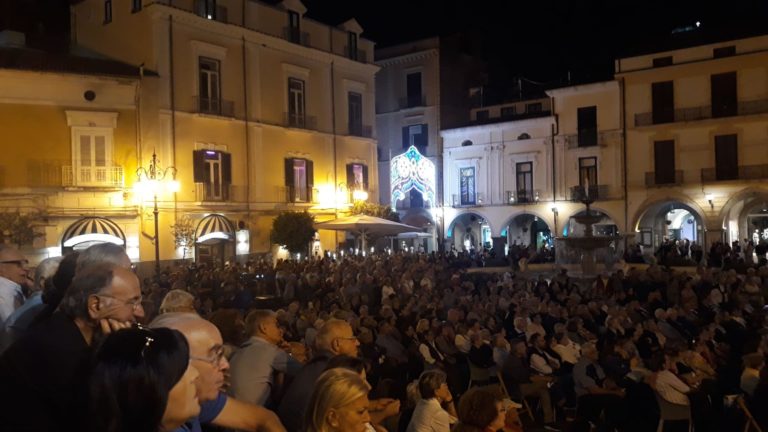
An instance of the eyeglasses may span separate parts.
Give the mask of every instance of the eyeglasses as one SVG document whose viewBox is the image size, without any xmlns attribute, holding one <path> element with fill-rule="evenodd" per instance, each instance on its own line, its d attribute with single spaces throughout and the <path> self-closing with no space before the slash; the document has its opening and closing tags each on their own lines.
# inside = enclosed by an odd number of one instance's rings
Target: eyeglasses
<svg viewBox="0 0 768 432">
<path fill-rule="evenodd" d="M 191 360 L 197 360 L 205 362 L 217 367 L 220 365 L 225 356 L 225 351 L 223 346 L 218 346 L 213 349 L 213 353 L 211 357 L 207 358 L 193 356 L 189 356 Z"/>
<path fill-rule="evenodd" d="M 97 297 L 104 297 L 109 298 L 121 303 L 125 306 L 130 306 L 134 312 L 142 306 L 143 297 L 140 296 L 138 299 L 130 300 L 123 300 L 110 295 L 104 294 L 96 294 Z"/>
</svg>

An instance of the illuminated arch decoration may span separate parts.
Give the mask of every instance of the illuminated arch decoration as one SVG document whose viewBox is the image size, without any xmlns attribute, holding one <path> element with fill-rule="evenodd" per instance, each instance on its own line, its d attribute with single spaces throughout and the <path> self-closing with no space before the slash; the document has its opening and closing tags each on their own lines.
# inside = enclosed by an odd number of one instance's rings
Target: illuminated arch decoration
<svg viewBox="0 0 768 432">
<path fill-rule="evenodd" d="M 436 186 L 435 182 L 436 176 L 436 169 L 434 163 L 420 153 L 415 146 L 410 146 L 406 152 L 391 159 L 390 166 L 391 202 L 394 209 L 397 201 L 405 198 L 407 193 L 413 189 L 418 190 L 421 194 L 425 201 L 430 203 L 433 207 L 436 203 Z"/>
</svg>

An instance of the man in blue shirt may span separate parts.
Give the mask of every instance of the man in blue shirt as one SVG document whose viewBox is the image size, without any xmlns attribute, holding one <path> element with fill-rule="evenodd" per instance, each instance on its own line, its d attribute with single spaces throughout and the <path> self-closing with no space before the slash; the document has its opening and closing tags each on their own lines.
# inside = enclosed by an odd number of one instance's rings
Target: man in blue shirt
<svg viewBox="0 0 768 432">
<path fill-rule="evenodd" d="M 197 383 L 198 397 L 201 404 L 201 411 L 199 416 L 181 427 L 176 432 L 190 431 L 195 432 L 201 431 L 201 424 L 211 424 L 226 428 L 249 431 L 272 432 L 286 432 L 275 414 L 265 408 L 229 397 L 221 391 L 225 381 L 225 373 L 229 368 L 229 363 L 224 355 L 223 342 L 220 332 L 213 324 L 194 313 L 168 313 L 158 316 L 149 326 L 153 328 L 165 327 L 177 330 L 184 334 L 189 344 L 191 364 L 198 370 L 199 376 Z"/>
</svg>

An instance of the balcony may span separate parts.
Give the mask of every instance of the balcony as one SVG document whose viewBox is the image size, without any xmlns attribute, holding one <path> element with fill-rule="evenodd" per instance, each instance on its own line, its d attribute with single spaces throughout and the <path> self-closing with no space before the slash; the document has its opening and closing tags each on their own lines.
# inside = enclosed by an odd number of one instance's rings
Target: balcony
<svg viewBox="0 0 768 432">
<path fill-rule="evenodd" d="M 308 32 L 303 32 L 298 28 L 286 26 L 283 29 L 283 38 L 293 43 L 309 47 L 310 45 L 310 36 Z"/>
<path fill-rule="evenodd" d="M 506 191 L 507 203 L 511 205 L 515 205 L 520 204 L 524 205 L 526 204 L 535 203 L 539 201 L 540 194 L 540 190 L 521 190 L 517 191 Z"/>
<path fill-rule="evenodd" d="M 195 183 L 195 200 L 201 202 L 225 202 L 229 201 L 238 202 L 242 202 L 246 201 L 246 186 L 226 184 L 202 183 Z"/>
<path fill-rule="evenodd" d="M 351 124 L 349 126 L 349 135 L 352 136 L 367 138 L 372 138 L 373 134 L 372 135 L 373 130 L 371 125 L 363 125 L 359 124 L 355 125 Z"/>
<path fill-rule="evenodd" d="M 234 102 L 220 99 L 201 98 L 196 96 L 197 97 L 193 97 L 193 103 L 198 113 L 226 117 L 234 117 Z"/>
<path fill-rule="evenodd" d="M 701 106 L 697 107 L 674 109 L 673 112 L 663 113 L 668 115 L 654 117 L 653 112 L 639 113 L 635 115 L 635 125 L 636 127 L 667 123 L 678 122 L 695 121 L 716 118 L 730 117 L 727 115 L 717 115 L 713 116 L 713 111 L 712 106 Z M 762 100 L 746 101 L 739 102 L 735 110 L 724 107 L 718 111 L 723 112 L 732 111 L 735 116 L 751 115 L 768 113 L 768 99 L 760 99 Z"/>
<path fill-rule="evenodd" d="M 314 203 L 318 192 L 315 189 L 307 187 L 285 186 L 282 187 L 283 201 L 287 203 L 305 203 L 309 204 Z"/>
<path fill-rule="evenodd" d="M 426 106 L 426 97 L 425 93 L 420 95 L 414 95 L 403 97 L 399 99 L 399 108 L 404 109 L 416 107 L 422 107 Z"/>
<path fill-rule="evenodd" d="M 618 144 L 622 135 L 621 131 L 601 131 L 596 134 L 596 138 L 594 132 L 590 138 L 589 133 L 581 134 L 581 141 L 579 134 L 564 135 L 564 137 L 567 149 L 586 148 L 596 146 L 605 147 L 611 144 Z"/>
<path fill-rule="evenodd" d="M 738 166 L 738 171 L 735 176 L 722 173 L 718 176 L 717 168 L 705 168 L 701 170 L 701 179 L 702 183 L 706 183 L 722 181 L 739 180 L 759 180 L 768 178 L 768 164 L 763 164 L 759 165 L 752 165 Z"/>
<path fill-rule="evenodd" d="M 316 117 L 312 116 L 302 115 L 294 113 L 284 112 L 283 118 L 283 122 L 284 126 L 288 127 L 304 129 L 313 130 L 317 130 L 317 121 Z"/>
<path fill-rule="evenodd" d="M 358 49 L 351 52 L 349 46 L 345 46 L 344 51 L 344 56 L 352 60 L 364 63 L 367 63 L 367 54 L 364 50 Z"/>
<path fill-rule="evenodd" d="M 89 187 L 122 188 L 124 185 L 124 179 L 123 168 L 117 165 L 99 166 L 94 166 L 90 165 L 91 161 L 88 161 L 89 165 L 84 165 L 78 161 L 73 161 L 74 165 L 65 165 L 61 166 L 61 184 L 65 187 Z"/>
<path fill-rule="evenodd" d="M 670 176 L 665 176 L 661 173 L 653 172 L 645 172 L 645 183 L 646 187 L 661 187 L 674 186 L 682 184 L 684 180 L 683 170 L 675 170 L 673 178 Z"/>
<path fill-rule="evenodd" d="M 452 207 L 469 207 L 482 206 L 484 201 L 482 193 L 476 193 L 469 196 L 462 200 L 461 195 L 457 194 L 452 194 Z"/>
<path fill-rule="evenodd" d="M 595 200 L 604 200 L 609 199 L 609 185 L 590 185 L 588 189 L 589 193 L 587 196 L 585 187 L 579 185 L 570 187 L 570 201 L 582 201 L 586 199 Z"/>
</svg>

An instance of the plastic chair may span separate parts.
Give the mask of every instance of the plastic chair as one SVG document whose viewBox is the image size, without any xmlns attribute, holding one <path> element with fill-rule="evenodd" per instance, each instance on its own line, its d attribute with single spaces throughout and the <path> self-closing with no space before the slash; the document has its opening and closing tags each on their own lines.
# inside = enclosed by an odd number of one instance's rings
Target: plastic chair
<svg viewBox="0 0 768 432">
<path fill-rule="evenodd" d="M 490 379 L 490 373 L 489 369 L 485 368 L 481 368 L 476 366 L 469 360 L 470 376 L 470 380 L 469 384 L 468 389 L 472 387 L 473 383 L 476 384 L 480 383 L 483 384 L 487 384 Z"/>
<path fill-rule="evenodd" d="M 665 422 L 670 421 L 679 421 L 686 420 L 688 423 L 688 431 L 691 432 L 693 429 L 690 407 L 689 406 L 676 404 L 669 402 L 663 398 L 656 392 L 654 392 L 660 412 L 660 417 L 657 432 L 663 432 L 664 428 Z"/>
<path fill-rule="evenodd" d="M 534 414 L 527 400 L 523 397 L 521 402 L 523 407 L 519 409 L 524 413 L 527 414 L 530 419 L 535 422 Z M 501 372 L 497 372 L 496 376 L 500 384 L 501 389 L 504 395 L 511 400 L 510 394 L 503 379 Z"/>
<path fill-rule="evenodd" d="M 752 415 L 746 404 L 743 394 L 737 398 L 737 403 L 739 408 L 743 411 L 747 418 L 747 421 L 744 428 L 744 432 L 749 432 L 750 428 L 754 428 L 754 430 L 758 432 L 762 432 L 762 429 Z"/>
</svg>

